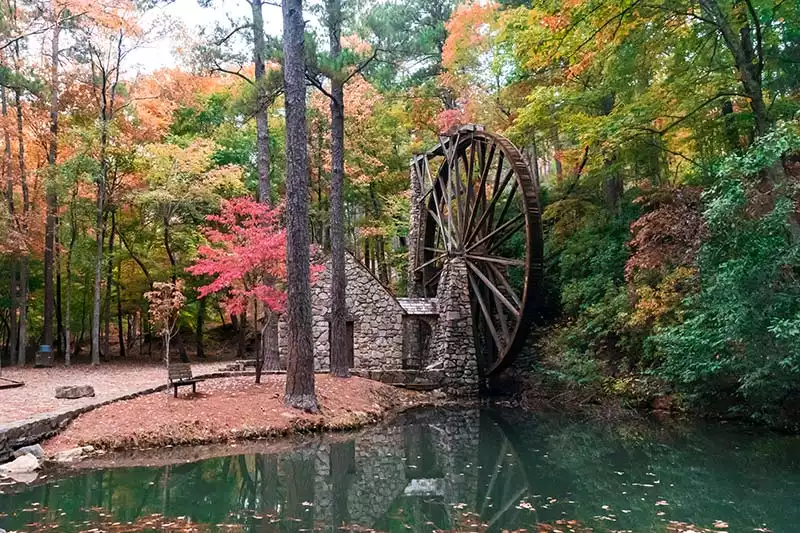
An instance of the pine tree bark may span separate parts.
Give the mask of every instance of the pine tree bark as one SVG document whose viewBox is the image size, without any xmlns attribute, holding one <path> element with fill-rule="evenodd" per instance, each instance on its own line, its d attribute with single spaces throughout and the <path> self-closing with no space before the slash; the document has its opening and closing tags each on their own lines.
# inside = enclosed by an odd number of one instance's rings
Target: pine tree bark
<svg viewBox="0 0 800 533">
<path fill-rule="evenodd" d="M 253 39 L 253 50 L 255 73 L 255 83 L 257 98 L 256 120 L 257 138 L 257 166 L 259 178 L 259 202 L 271 207 L 269 127 L 268 119 L 269 99 L 267 94 L 265 61 L 264 57 L 265 47 L 263 21 L 262 4 L 260 0 L 251 0 Z M 277 348 L 277 342 L 272 345 L 271 340 L 277 339 L 277 321 L 270 321 L 271 313 L 267 309 L 265 326 L 268 330 L 262 329 L 258 349 L 262 350 L 258 371 L 265 367 L 270 370 L 279 369 L 279 358 Z"/>
<path fill-rule="evenodd" d="M 330 198 L 331 282 L 330 337 L 330 374 L 337 377 L 349 377 L 350 373 L 346 332 L 346 285 L 344 237 L 344 190 L 344 115 L 343 84 L 337 71 L 331 78 L 331 97 L 330 101 L 331 119 L 331 175 Z M 331 63 L 335 63 L 341 52 L 341 29 L 342 19 L 341 0 L 326 0 Z"/>
<path fill-rule="evenodd" d="M 55 19 L 53 29 L 53 37 L 51 43 L 51 74 L 50 85 L 51 94 L 50 109 L 50 135 L 48 153 L 48 169 L 46 187 L 46 212 L 44 254 L 44 305 L 43 328 L 43 345 L 53 346 L 54 290 L 54 255 L 57 205 L 56 184 L 57 138 L 58 132 L 59 84 L 58 65 L 60 26 L 59 21 Z"/>
<path fill-rule="evenodd" d="M 305 24 L 303 19 L 302 0 L 282 0 L 283 27 L 284 81 L 286 125 L 286 202 L 287 224 L 287 312 L 288 334 L 288 364 L 286 378 L 285 402 L 288 406 L 313 412 L 318 411 L 315 391 L 310 289 L 310 260 L 308 222 L 308 190 L 309 184 L 307 150 L 304 36 Z"/>
<path fill-rule="evenodd" d="M 15 363 L 17 358 L 18 322 L 18 315 L 19 301 L 18 296 L 17 261 L 11 261 L 9 290 L 10 296 L 10 308 L 8 354 L 11 364 Z M 6 190 L 8 210 L 12 220 L 15 213 L 13 173 L 11 171 L 11 136 L 5 119 L 3 123 L 4 151 L 2 163 L 3 172 L 6 179 Z M 4 120 L 8 114 L 8 107 L 6 89 L 0 85 L 0 108 Z"/>
<path fill-rule="evenodd" d="M 27 217 L 30 206 L 30 201 L 25 162 L 25 151 L 23 131 L 23 117 L 21 97 L 21 90 L 18 86 L 15 90 L 16 115 L 18 150 L 18 165 L 20 181 L 22 192 L 22 225 L 23 234 L 28 235 Z M 28 341 L 27 334 L 29 260 L 27 255 L 20 260 L 19 293 L 19 304 L 20 310 L 19 314 L 18 353 L 17 359 L 18 365 L 22 366 L 26 365 L 26 358 Z M 19 60 L 19 43 L 16 47 L 16 55 Z"/>
<path fill-rule="evenodd" d="M 262 0 L 249 0 L 252 13 L 253 51 L 255 75 L 256 103 L 257 107 L 255 113 L 257 136 L 257 167 L 259 179 L 259 201 L 268 205 L 271 204 L 269 134 L 268 113 L 269 103 L 266 88 L 266 72 L 264 56 L 265 49 L 264 28 L 262 6 Z"/>
</svg>

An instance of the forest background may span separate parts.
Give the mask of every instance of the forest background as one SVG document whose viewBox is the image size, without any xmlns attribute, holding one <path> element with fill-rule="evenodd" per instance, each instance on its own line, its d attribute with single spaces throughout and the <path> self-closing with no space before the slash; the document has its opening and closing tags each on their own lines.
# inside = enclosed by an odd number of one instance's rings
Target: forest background
<svg viewBox="0 0 800 533">
<path fill-rule="evenodd" d="M 687 405 L 728 410 L 767 420 L 793 409 L 800 398 L 800 154 L 800 8 L 789 0 L 553 0 L 460 3 L 432 0 L 325 1 L 307 5 L 308 156 L 311 241 L 322 251 L 330 248 L 331 142 L 330 79 L 344 87 L 344 245 L 398 295 L 405 291 L 409 159 L 431 145 L 438 133 L 460 124 L 479 123 L 508 137 L 523 150 L 540 184 L 546 240 L 546 296 L 537 321 L 538 351 L 529 369 L 556 381 L 634 398 L 642 388 L 672 393 Z M 254 279 L 252 273 L 197 268 L 231 238 L 253 239 L 252 225 L 272 236 L 280 232 L 280 204 L 284 194 L 285 142 L 280 40 L 270 32 L 279 10 L 269 2 L 204 0 L 217 18 L 198 31 L 157 13 L 170 3 L 157 0 L 3 0 L 0 6 L 1 203 L 0 214 L 0 352 L 4 364 L 28 363 L 40 344 L 53 345 L 58 362 L 87 357 L 94 361 L 143 355 L 152 349 L 153 326 L 146 294 L 164 282 L 183 287 L 176 348 L 182 358 L 207 356 L 208 334 L 238 336 L 241 357 L 260 326 L 257 301 L 279 301 L 281 281 L 281 243 L 260 241 L 254 263 L 273 265 Z M 170 61 L 140 59 L 155 53 L 153 46 L 170 46 Z M 222 275 L 230 275 L 231 283 L 209 288 Z"/>
</svg>

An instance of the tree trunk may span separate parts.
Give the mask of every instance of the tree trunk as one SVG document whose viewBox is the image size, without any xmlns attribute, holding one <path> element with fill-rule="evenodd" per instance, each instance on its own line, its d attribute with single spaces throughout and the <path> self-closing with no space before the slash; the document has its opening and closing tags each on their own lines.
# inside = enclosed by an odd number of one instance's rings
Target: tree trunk
<svg viewBox="0 0 800 533">
<path fill-rule="evenodd" d="M 10 267 L 10 280 L 9 284 L 10 302 L 10 309 L 8 349 L 9 360 L 12 365 L 17 360 L 18 320 L 18 309 L 19 305 L 18 292 L 18 281 L 17 277 L 18 265 L 17 261 L 12 261 Z M 15 212 L 14 195 L 14 182 L 11 170 L 11 138 L 6 120 L 3 120 L 4 150 L 2 164 L 3 172 L 6 178 L 6 192 L 9 215 L 13 218 Z M 5 87 L 0 86 L 0 104 L 3 118 L 6 119 L 8 112 L 7 96 Z"/>
<path fill-rule="evenodd" d="M 55 264 L 56 283 L 55 284 L 55 303 L 56 329 L 55 348 L 59 359 L 63 358 L 64 350 L 63 351 L 64 341 L 63 304 L 62 291 L 63 287 L 62 282 L 60 245 L 59 233 L 60 223 L 57 218 L 56 225 L 55 256 L 54 260 Z"/>
<path fill-rule="evenodd" d="M 333 502 L 333 527 L 339 527 L 351 523 L 351 518 L 348 506 L 348 496 L 356 475 L 355 440 L 330 444 L 330 471 Z"/>
<path fill-rule="evenodd" d="M 289 406 L 314 412 L 318 411 L 315 391 L 310 289 L 310 259 L 308 225 L 308 181 L 304 36 L 305 26 L 302 8 L 302 0 L 282 0 L 283 26 L 284 80 L 286 127 L 286 197 L 287 229 L 287 311 L 288 333 L 288 363 L 286 379 L 285 403 Z"/>
<path fill-rule="evenodd" d="M 30 205 L 29 191 L 28 187 L 25 162 L 25 149 L 23 131 L 23 118 L 21 98 L 21 89 L 15 88 L 18 152 L 18 162 L 20 182 L 22 191 L 22 219 L 21 226 L 24 236 L 28 234 L 28 224 L 27 217 Z M 26 355 L 28 342 L 27 333 L 28 291 L 29 262 L 27 255 L 20 261 L 19 294 L 19 304 L 20 308 L 19 319 L 18 348 L 18 365 L 23 366 L 26 362 Z M 19 43 L 16 47 L 16 55 L 19 60 Z"/>
<path fill-rule="evenodd" d="M 763 86 L 762 75 L 763 71 L 762 40 L 760 29 L 760 23 L 755 12 L 751 12 L 747 22 L 742 26 L 737 35 L 732 23 L 725 14 L 717 0 L 699 0 L 700 5 L 721 35 L 727 47 L 731 53 L 743 88 L 750 101 L 750 106 L 753 113 L 757 136 L 763 135 L 769 130 L 771 123 L 766 105 L 763 96 Z M 754 51 L 752 44 L 751 24 L 756 28 L 756 46 Z"/>
<path fill-rule="evenodd" d="M 84 288 L 88 285 L 89 277 L 88 271 L 84 277 L 83 289 L 82 291 L 81 314 L 80 331 L 75 344 L 74 354 L 80 353 L 85 337 L 85 331 L 87 311 L 87 297 L 88 291 Z"/>
<path fill-rule="evenodd" d="M 385 245 L 385 240 L 381 235 L 376 238 L 376 252 L 375 254 L 377 263 L 378 275 L 380 281 L 385 287 L 389 287 L 390 281 L 390 275 L 388 262 L 386 258 Z"/>
<path fill-rule="evenodd" d="M 10 364 L 15 364 L 17 357 L 18 335 L 19 331 L 18 314 L 18 309 L 19 305 L 18 294 L 17 263 L 11 262 L 10 298 L 11 302 L 9 324 L 8 354 Z"/>
<path fill-rule="evenodd" d="M 19 305 L 20 309 L 19 313 L 18 328 L 19 328 L 17 341 L 18 343 L 18 349 L 17 364 L 23 367 L 26 363 L 26 358 L 28 341 L 27 334 L 28 290 L 27 292 L 28 280 L 28 258 L 26 257 L 20 261 L 20 271 L 19 284 L 20 288 Z"/>
<path fill-rule="evenodd" d="M 279 315 L 267 309 L 265 319 L 265 325 L 261 333 L 261 347 L 264 359 L 263 364 L 264 369 L 270 371 L 275 371 L 280 370 L 280 364 L 278 348 L 278 321 Z"/>
<path fill-rule="evenodd" d="M 96 243 L 94 273 L 93 303 L 91 339 L 91 365 L 100 365 L 100 329 L 103 251 L 105 238 L 105 226 L 104 222 L 106 177 L 108 169 L 105 155 L 107 142 L 108 121 L 104 108 L 102 117 L 100 147 L 100 172 L 97 187 L 96 216 Z"/>
<path fill-rule="evenodd" d="M 77 236 L 76 220 L 74 214 L 74 204 L 77 194 L 77 185 L 72 194 L 72 200 L 70 204 L 70 243 L 67 249 L 66 262 L 66 310 L 64 334 L 65 350 L 65 365 L 70 367 L 72 353 L 73 353 L 71 341 L 71 306 L 72 284 L 72 252 Z"/>
<path fill-rule="evenodd" d="M 118 331 L 119 353 L 119 357 L 126 357 L 126 345 L 124 337 L 123 320 L 123 314 L 121 294 L 121 262 L 118 262 L 117 267 L 117 276 L 116 280 L 117 294 L 117 323 Z"/>
<path fill-rule="evenodd" d="M 262 4 L 261 0 L 249 0 L 252 13 L 253 47 L 254 66 L 255 70 L 256 103 L 257 107 L 255 113 L 257 132 L 257 167 L 259 179 L 259 201 L 268 205 L 271 205 L 270 188 L 270 159 L 269 144 L 268 111 L 269 104 L 266 89 L 266 83 L 264 54 L 265 49 Z"/>
<path fill-rule="evenodd" d="M 616 162 L 615 157 L 609 156 L 604 158 L 604 164 L 606 175 L 604 182 L 604 193 L 607 209 L 614 214 L 619 214 L 622 195 L 624 191 L 624 186 L 622 178 L 617 169 L 613 168 Z"/>
<path fill-rule="evenodd" d="M 163 237 L 165 249 L 171 266 L 171 279 L 173 284 L 177 284 L 177 261 L 171 248 L 170 231 L 170 215 L 166 214 L 163 220 L 164 228 Z M 176 328 L 175 337 L 181 362 L 186 363 L 190 362 L 187 354 L 181 333 L 181 320 L 179 315 L 176 324 Z"/>
<path fill-rule="evenodd" d="M 53 345 L 54 289 L 54 256 L 57 208 L 56 177 L 59 94 L 58 62 L 59 48 L 60 24 L 56 19 L 53 28 L 53 37 L 51 43 L 51 73 L 50 88 L 51 92 L 50 111 L 50 136 L 48 154 L 48 169 L 46 183 L 46 213 L 44 255 L 44 305 L 43 328 L 43 344 L 49 346 Z"/>
<path fill-rule="evenodd" d="M 550 134 L 554 157 L 556 173 L 556 178 L 557 184 L 562 184 L 564 175 L 562 159 L 560 135 L 557 123 L 554 123 L 551 127 Z M 534 165 L 538 168 L 538 161 L 534 161 Z"/>
<path fill-rule="evenodd" d="M 241 360 L 245 358 L 246 351 L 247 329 L 247 321 L 246 312 L 241 313 L 243 314 L 237 316 L 237 358 Z"/>
<path fill-rule="evenodd" d="M 103 311 L 103 318 L 105 327 L 104 332 L 104 342 L 103 353 L 106 358 L 110 358 L 111 353 L 110 350 L 111 304 L 111 299 L 113 287 L 113 263 L 114 241 L 116 230 L 116 222 L 115 209 L 112 208 L 110 213 L 111 223 L 110 233 L 108 241 L 108 253 L 106 277 L 106 287 Z"/>
<path fill-rule="evenodd" d="M 196 339 L 196 356 L 200 358 L 205 358 L 204 347 L 204 325 L 207 302 L 205 298 L 198 298 L 198 310 L 196 324 L 195 341 Z"/>
<path fill-rule="evenodd" d="M 109 81 L 108 74 L 109 70 L 98 64 L 101 73 L 100 84 L 100 93 L 98 101 L 100 114 L 100 137 L 99 158 L 100 168 L 97 187 L 96 218 L 96 240 L 92 323 L 91 327 L 92 359 L 92 364 L 97 366 L 100 362 L 100 329 L 103 251 L 105 234 L 104 219 L 106 186 L 108 175 L 108 162 L 106 156 L 109 134 L 109 127 L 115 112 L 116 89 L 119 81 L 122 52 L 123 31 L 120 29 L 117 40 L 113 81 Z M 92 57 L 96 56 L 99 62 L 102 54 L 96 53 Z M 93 61 L 93 73 L 95 64 Z"/>
<path fill-rule="evenodd" d="M 337 72 L 331 77 L 331 159 L 330 212 L 331 270 L 330 351 L 330 374 L 337 377 L 350 377 L 346 330 L 346 285 L 343 212 L 344 208 L 344 114 L 343 85 Z M 341 52 L 341 44 L 340 40 L 342 19 L 341 0 L 326 0 L 331 62 L 335 64 Z"/>
</svg>

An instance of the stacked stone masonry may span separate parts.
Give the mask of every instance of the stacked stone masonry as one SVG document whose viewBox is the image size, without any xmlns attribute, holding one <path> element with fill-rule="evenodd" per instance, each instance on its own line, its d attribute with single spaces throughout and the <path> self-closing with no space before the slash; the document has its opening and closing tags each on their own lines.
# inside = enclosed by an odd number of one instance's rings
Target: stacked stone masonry
<svg viewBox="0 0 800 533">
<path fill-rule="evenodd" d="M 473 328 L 466 263 L 460 258 L 452 258 L 446 264 L 439 283 L 437 298 L 439 309 L 439 318 L 430 345 L 431 367 L 444 372 L 445 393 L 453 396 L 474 397 L 479 394 L 479 376 L 473 336 Z"/>
<path fill-rule="evenodd" d="M 346 254 L 345 268 L 347 280 L 346 299 L 348 321 L 352 321 L 353 331 L 354 368 L 381 370 L 402 368 L 403 354 L 403 308 L 387 289 L 362 265 L 351 254 Z M 315 371 L 324 371 L 330 368 L 329 318 L 330 308 L 330 261 L 314 281 L 311 288 L 312 298 L 312 330 L 314 346 Z M 279 350 L 282 358 L 288 353 L 286 321 L 282 317 L 279 324 Z"/>
</svg>

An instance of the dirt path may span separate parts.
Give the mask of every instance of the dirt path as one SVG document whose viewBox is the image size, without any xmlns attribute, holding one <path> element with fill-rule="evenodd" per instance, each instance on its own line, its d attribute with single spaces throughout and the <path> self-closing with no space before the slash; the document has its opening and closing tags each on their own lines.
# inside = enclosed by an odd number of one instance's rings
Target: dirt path
<svg viewBox="0 0 800 533">
<path fill-rule="evenodd" d="M 51 412 L 57 412 L 100 403 L 151 388 L 166 382 L 166 371 L 163 364 L 121 364 L 113 363 L 96 366 L 86 365 L 75 365 L 70 367 L 36 368 L 3 368 L 2 377 L 25 382 L 25 386 L 11 389 L 0 389 L 0 425 Z M 92 385 L 95 391 L 95 397 L 68 400 L 55 398 L 55 388 L 62 385 Z M 214 372 L 224 365 L 222 362 L 191 364 L 194 375 Z"/>
</svg>

